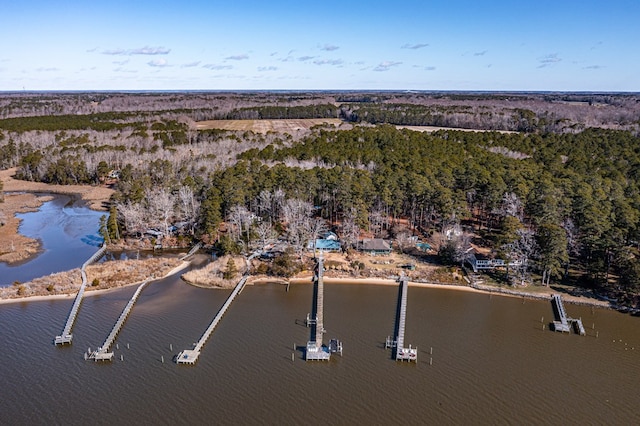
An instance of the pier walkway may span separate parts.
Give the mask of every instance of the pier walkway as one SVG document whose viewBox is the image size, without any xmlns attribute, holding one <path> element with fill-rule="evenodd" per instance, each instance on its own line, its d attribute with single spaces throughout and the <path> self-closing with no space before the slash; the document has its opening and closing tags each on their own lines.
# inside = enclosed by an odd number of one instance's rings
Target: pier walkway
<svg viewBox="0 0 640 426">
<path fill-rule="evenodd" d="M 92 359 L 96 361 L 101 360 L 112 360 L 114 353 L 109 351 L 109 350 L 134 305 L 143 289 L 151 280 L 146 280 L 139 286 L 123 310 L 120 316 L 102 346 L 97 349 L 96 351 L 92 352 L 88 359 Z"/>
<path fill-rule="evenodd" d="M 82 283 L 75 299 L 61 335 L 56 336 L 54 340 L 54 344 L 71 344 L 73 335 L 70 333 L 76 317 L 87 285 L 86 266 L 100 258 L 106 250 L 106 245 L 104 245 L 81 266 Z"/>
<path fill-rule="evenodd" d="M 332 353 L 338 353 L 342 356 L 342 343 L 336 339 L 331 340 L 328 347 L 323 345 L 323 335 L 325 331 L 323 324 L 323 306 L 324 294 L 323 273 L 324 269 L 323 262 L 323 257 L 321 253 L 316 259 L 316 272 L 314 276 L 314 294 L 313 309 L 311 315 L 307 315 L 307 326 L 311 326 L 310 340 L 307 343 L 305 353 L 305 360 L 329 360 Z"/>
<path fill-rule="evenodd" d="M 551 300 L 554 309 L 554 313 L 556 316 L 556 321 L 553 322 L 554 330 L 558 332 L 570 332 L 572 327 L 579 335 L 586 335 L 586 332 L 582 323 L 581 319 L 576 319 L 568 317 L 560 295 L 553 294 Z"/>
<path fill-rule="evenodd" d="M 249 276 L 250 266 L 250 261 L 260 253 L 255 251 L 247 260 L 247 271 L 238 283 L 219 311 L 203 334 L 195 345 L 193 349 L 187 349 L 182 351 L 176 356 L 176 364 L 195 364 L 204 345 L 214 330 L 229 307 L 236 297 L 243 289 Z"/>
<path fill-rule="evenodd" d="M 412 347 L 410 344 L 408 348 L 404 348 L 404 339 L 406 320 L 406 311 L 408 295 L 408 277 L 404 276 L 399 278 L 400 285 L 399 292 L 399 304 L 396 321 L 395 337 L 393 341 L 388 337 L 385 346 L 395 348 L 395 359 L 398 361 L 408 360 L 417 362 L 417 347 Z"/>
</svg>

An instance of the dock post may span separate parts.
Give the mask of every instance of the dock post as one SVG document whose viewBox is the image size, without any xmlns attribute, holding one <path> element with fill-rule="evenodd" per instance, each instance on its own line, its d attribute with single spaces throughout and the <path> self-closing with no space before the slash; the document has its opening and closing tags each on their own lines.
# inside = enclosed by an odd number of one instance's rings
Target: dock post
<svg viewBox="0 0 640 426">
<path fill-rule="evenodd" d="M 119 345 L 120 344 L 116 343 L 116 349 L 119 349 Z"/>
<path fill-rule="evenodd" d="M 121 353 L 121 361 L 123 361 L 123 356 Z"/>
<path fill-rule="evenodd" d="M 295 358 L 295 354 L 293 353 L 292 352 L 291 357 L 292 362 L 293 362 Z"/>
<path fill-rule="evenodd" d="M 127 343 L 127 349 L 130 349 L 129 343 Z"/>
<path fill-rule="evenodd" d="M 432 357 L 430 357 L 429 365 L 432 365 Z"/>
<path fill-rule="evenodd" d="M 173 348 L 171 343 L 170 346 L 170 351 L 173 351 Z"/>
<path fill-rule="evenodd" d="M 164 365 L 164 358 L 165 357 L 161 356 L 161 361 Z"/>
<path fill-rule="evenodd" d="M 434 348 L 430 347 L 430 355 L 434 354 L 433 353 L 433 349 Z"/>
</svg>

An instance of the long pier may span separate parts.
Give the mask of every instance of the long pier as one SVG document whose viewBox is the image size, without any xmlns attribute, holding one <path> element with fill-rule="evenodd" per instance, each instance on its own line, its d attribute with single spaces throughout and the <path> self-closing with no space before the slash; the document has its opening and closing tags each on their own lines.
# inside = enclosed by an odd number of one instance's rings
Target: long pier
<svg viewBox="0 0 640 426">
<path fill-rule="evenodd" d="M 554 330 L 558 332 L 570 332 L 572 327 L 579 335 L 586 335 L 586 332 L 582 323 L 581 319 L 576 319 L 568 317 L 562 300 L 560 295 L 554 294 L 551 299 L 552 304 L 554 308 L 554 312 L 556 315 L 556 321 L 553 322 Z"/>
<path fill-rule="evenodd" d="M 202 348 L 220 321 L 235 298 L 243 289 L 249 276 L 250 266 L 250 261 L 260 253 L 255 251 L 247 260 L 247 271 L 235 287 L 208 327 L 195 345 L 193 349 L 186 349 L 182 351 L 176 356 L 176 364 L 195 364 L 201 352 Z"/>
<path fill-rule="evenodd" d="M 123 310 L 120 316 L 116 322 L 110 333 L 102 345 L 96 351 L 92 352 L 88 359 L 94 359 L 95 361 L 102 360 L 111 360 L 113 357 L 113 352 L 109 352 L 109 350 L 129 314 L 143 289 L 151 280 L 147 280 L 141 283 Z"/>
<path fill-rule="evenodd" d="M 314 298 L 312 314 L 307 316 L 307 325 L 311 327 L 310 339 L 307 343 L 305 353 L 305 360 L 329 360 L 332 353 L 340 353 L 342 356 L 342 343 L 336 339 L 331 340 L 328 347 L 323 345 L 323 335 L 325 331 L 323 324 L 323 306 L 324 294 L 323 273 L 324 269 L 322 253 L 316 258 L 316 272 L 314 276 Z"/>
<path fill-rule="evenodd" d="M 406 321 L 406 311 L 408 295 L 408 277 L 404 276 L 399 278 L 400 285 L 399 292 L 399 305 L 397 314 L 395 335 L 393 341 L 389 338 L 387 338 L 385 346 L 395 348 L 395 357 L 396 361 L 401 361 L 405 360 L 417 362 L 417 347 L 412 347 L 410 344 L 408 348 L 404 348 L 404 340 Z"/>
<path fill-rule="evenodd" d="M 72 328 L 80 306 L 87 284 L 86 266 L 100 258 L 106 250 L 106 245 L 104 245 L 95 253 L 82 265 L 81 269 L 82 283 L 75 299 L 61 335 L 56 336 L 54 340 L 54 344 L 71 344 L 73 336 L 71 333 Z"/>
</svg>

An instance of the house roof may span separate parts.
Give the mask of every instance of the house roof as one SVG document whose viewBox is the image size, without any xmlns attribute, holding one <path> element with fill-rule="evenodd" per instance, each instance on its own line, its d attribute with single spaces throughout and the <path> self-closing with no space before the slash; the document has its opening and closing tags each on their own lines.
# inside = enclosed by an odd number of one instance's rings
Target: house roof
<svg viewBox="0 0 640 426">
<path fill-rule="evenodd" d="M 315 242 L 315 248 L 318 250 L 340 250 L 341 246 L 340 242 L 333 240 L 321 239 L 317 239 Z M 309 248 L 313 250 L 313 241 L 309 241 Z"/>
<path fill-rule="evenodd" d="M 367 251 L 390 251 L 391 248 L 388 242 L 382 239 L 363 239 L 361 249 Z"/>
</svg>

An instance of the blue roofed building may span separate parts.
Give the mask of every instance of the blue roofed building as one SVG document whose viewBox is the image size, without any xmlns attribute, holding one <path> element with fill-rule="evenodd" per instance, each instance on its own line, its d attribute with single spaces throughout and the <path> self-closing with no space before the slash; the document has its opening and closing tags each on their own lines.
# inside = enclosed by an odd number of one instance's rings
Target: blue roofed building
<svg viewBox="0 0 640 426">
<path fill-rule="evenodd" d="M 323 252 L 339 252 L 342 250 L 340 242 L 334 239 L 315 239 L 315 250 Z M 314 241 L 310 239 L 307 249 L 313 251 L 314 249 Z"/>
</svg>

